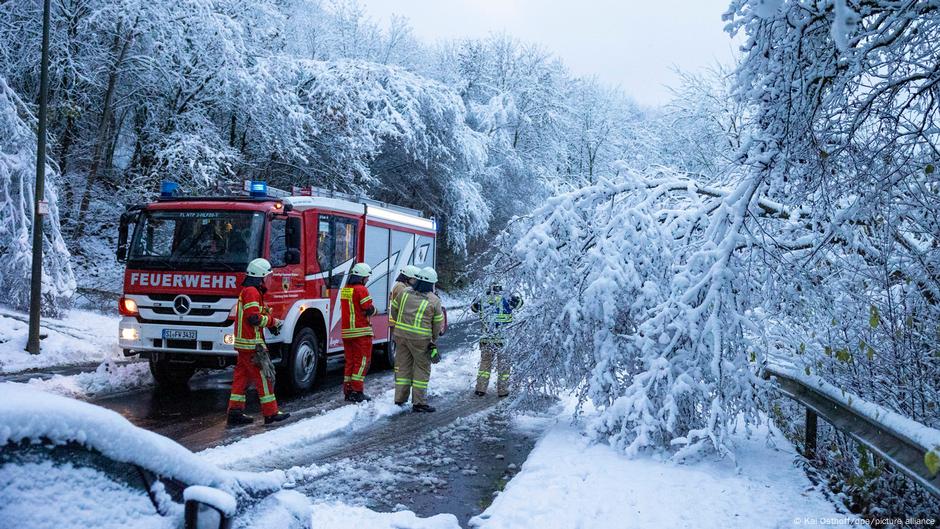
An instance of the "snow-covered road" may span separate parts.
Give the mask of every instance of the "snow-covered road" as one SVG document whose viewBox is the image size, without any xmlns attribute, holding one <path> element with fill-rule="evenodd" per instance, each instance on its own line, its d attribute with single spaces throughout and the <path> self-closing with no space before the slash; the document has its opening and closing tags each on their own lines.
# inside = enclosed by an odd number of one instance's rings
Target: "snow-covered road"
<svg viewBox="0 0 940 529">
<path fill-rule="evenodd" d="M 58 392 L 101 387 L 105 394 L 88 397 L 96 404 L 115 410 L 137 425 L 171 438 L 196 452 L 205 461 L 231 470 L 261 472 L 285 483 L 297 501 L 310 502 L 315 525 L 328 527 L 338 520 L 355 520 L 364 527 L 454 528 L 461 527 L 637 527 L 691 525 L 702 526 L 790 527 L 797 517 L 827 520 L 843 516 L 793 463 L 796 452 L 783 438 L 777 438 L 778 449 L 765 444 L 766 431 L 752 439 L 741 439 L 738 469 L 726 462 L 708 461 L 679 465 L 646 457 L 628 459 L 603 445 L 591 445 L 570 424 L 570 401 L 563 411 L 558 399 L 545 399 L 543 406 L 520 417 L 493 395 L 478 399 L 470 391 L 478 356 L 472 344 L 472 325 L 456 324 L 441 343 L 446 358 L 432 373 L 431 395 L 437 414 L 415 414 L 391 404 L 392 372 L 376 371 L 367 378 L 367 389 L 376 400 L 356 406 L 340 400 L 341 374 L 333 369 L 316 392 L 280 400 L 283 408 L 294 416 L 288 423 L 269 428 L 258 424 L 240 428 L 226 428 L 225 411 L 231 379 L 230 371 L 198 374 L 184 392 L 163 391 L 142 380 L 142 388 L 121 382 L 137 366 L 107 362 L 93 371 L 32 382 L 31 386 Z M 683 499 L 663 509 L 663 495 Z"/>
</svg>

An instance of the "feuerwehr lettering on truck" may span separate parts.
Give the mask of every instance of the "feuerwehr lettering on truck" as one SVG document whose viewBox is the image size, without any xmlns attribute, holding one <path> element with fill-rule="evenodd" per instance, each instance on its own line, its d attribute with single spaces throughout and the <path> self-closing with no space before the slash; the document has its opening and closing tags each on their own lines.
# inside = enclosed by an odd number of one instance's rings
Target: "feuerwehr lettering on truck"
<svg viewBox="0 0 940 529">
<path fill-rule="evenodd" d="M 140 287 L 175 288 L 231 289 L 236 288 L 236 275 L 188 273 L 165 273 L 131 272 L 129 285 Z"/>
</svg>

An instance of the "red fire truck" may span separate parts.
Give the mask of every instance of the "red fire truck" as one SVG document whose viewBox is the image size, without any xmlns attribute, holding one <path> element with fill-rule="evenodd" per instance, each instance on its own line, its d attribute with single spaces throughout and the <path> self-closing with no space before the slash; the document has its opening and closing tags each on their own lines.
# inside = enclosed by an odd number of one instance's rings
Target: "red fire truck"
<svg viewBox="0 0 940 529">
<path fill-rule="evenodd" d="M 198 368 L 224 368 L 235 363 L 233 327 L 235 303 L 248 261 L 261 256 L 270 261 L 274 271 L 266 281 L 265 301 L 285 324 L 277 337 L 266 331 L 266 340 L 279 370 L 279 381 L 295 392 L 311 388 L 326 371 L 327 361 L 341 356 L 339 289 L 345 285 L 351 267 L 357 262 L 367 262 L 374 271 L 367 284 L 378 312 L 371 320 L 375 333 L 375 359 L 387 365 L 394 364 L 394 348 L 388 337 L 388 294 L 403 265 L 436 266 L 436 222 L 417 211 L 361 198 L 309 188 L 287 194 L 253 181 L 247 196 L 207 197 L 179 197 L 168 187 L 156 203 L 131 207 L 121 218 L 117 255 L 126 265 L 120 311 L 119 343 L 126 354 L 148 358 L 154 378 L 162 385 L 184 385 Z"/>
</svg>

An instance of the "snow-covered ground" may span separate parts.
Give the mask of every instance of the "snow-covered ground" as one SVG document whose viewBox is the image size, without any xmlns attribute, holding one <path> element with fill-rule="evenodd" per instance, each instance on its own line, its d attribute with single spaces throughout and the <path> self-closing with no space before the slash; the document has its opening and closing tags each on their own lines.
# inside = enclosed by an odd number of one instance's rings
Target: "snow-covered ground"
<svg viewBox="0 0 940 529">
<path fill-rule="evenodd" d="M 738 435 L 736 457 L 738 462 L 706 460 L 690 464 L 679 464 L 650 457 L 628 458 L 605 445 L 589 443 L 568 421 L 562 420 L 550 430 L 533 451 L 521 471 L 485 512 L 473 520 L 471 525 L 480 529 L 521 528 L 606 528 L 689 527 L 718 528 L 731 527 L 790 528 L 808 524 L 811 519 L 817 524 L 854 517 L 841 514 L 810 482 L 802 470 L 794 464 L 796 455 L 792 446 L 779 435 L 774 438 L 775 448 L 768 445 L 766 429 L 748 439 Z"/>
<path fill-rule="evenodd" d="M 86 399 L 103 394 L 135 389 L 153 385 L 154 381 L 147 362 L 119 362 L 109 359 L 98 365 L 96 369 L 68 375 L 62 375 L 56 374 L 49 378 L 33 378 L 28 380 L 27 384 L 31 387 L 45 391 L 75 398 Z"/>
<path fill-rule="evenodd" d="M 41 341 L 41 354 L 32 355 L 25 351 L 28 334 L 28 315 L 0 306 L 0 373 L 12 373 L 26 370 L 122 359 L 122 354 L 117 344 L 118 323 L 119 319 L 116 313 L 107 315 L 87 310 L 73 309 L 61 320 L 45 318 L 41 319 L 41 335 L 46 335 Z"/>
</svg>

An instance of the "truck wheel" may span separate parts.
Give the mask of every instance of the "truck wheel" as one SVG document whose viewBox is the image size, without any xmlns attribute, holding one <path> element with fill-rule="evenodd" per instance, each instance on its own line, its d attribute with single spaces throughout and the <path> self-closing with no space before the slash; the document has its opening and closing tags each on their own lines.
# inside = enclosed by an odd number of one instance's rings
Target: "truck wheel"
<svg viewBox="0 0 940 529">
<path fill-rule="evenodd" d="M 154 378 L 159 386 L 169 388 L 179 388 L 187 386 L 188 382 L 195 372 L 195 368 L 187 365 L 172 364 L 168 361 L 164 359 L 160 360 L 155 360 L 151 357 L 149 361 L 150 370 Z"/>
<path fill-rule="evenodd" d="M 313 330 L 305 327 L 296 336 L 290 348 L 290 353 L 287 358 L 286 369 L 282 375 L 286 378 L 286 387 L 291 392 L 298 393 L 309 390 L 322 379 L 326 369 L 326 358 L 322 348 L 321 340 Z"/>
<path fill-rule="evenodd" d="M 390 340 L 376 349 L 376 358 L 378 366 L 382 368 L 391 369 L 395 367 L 396 346 L 394 340 Z"/>
</svg>

